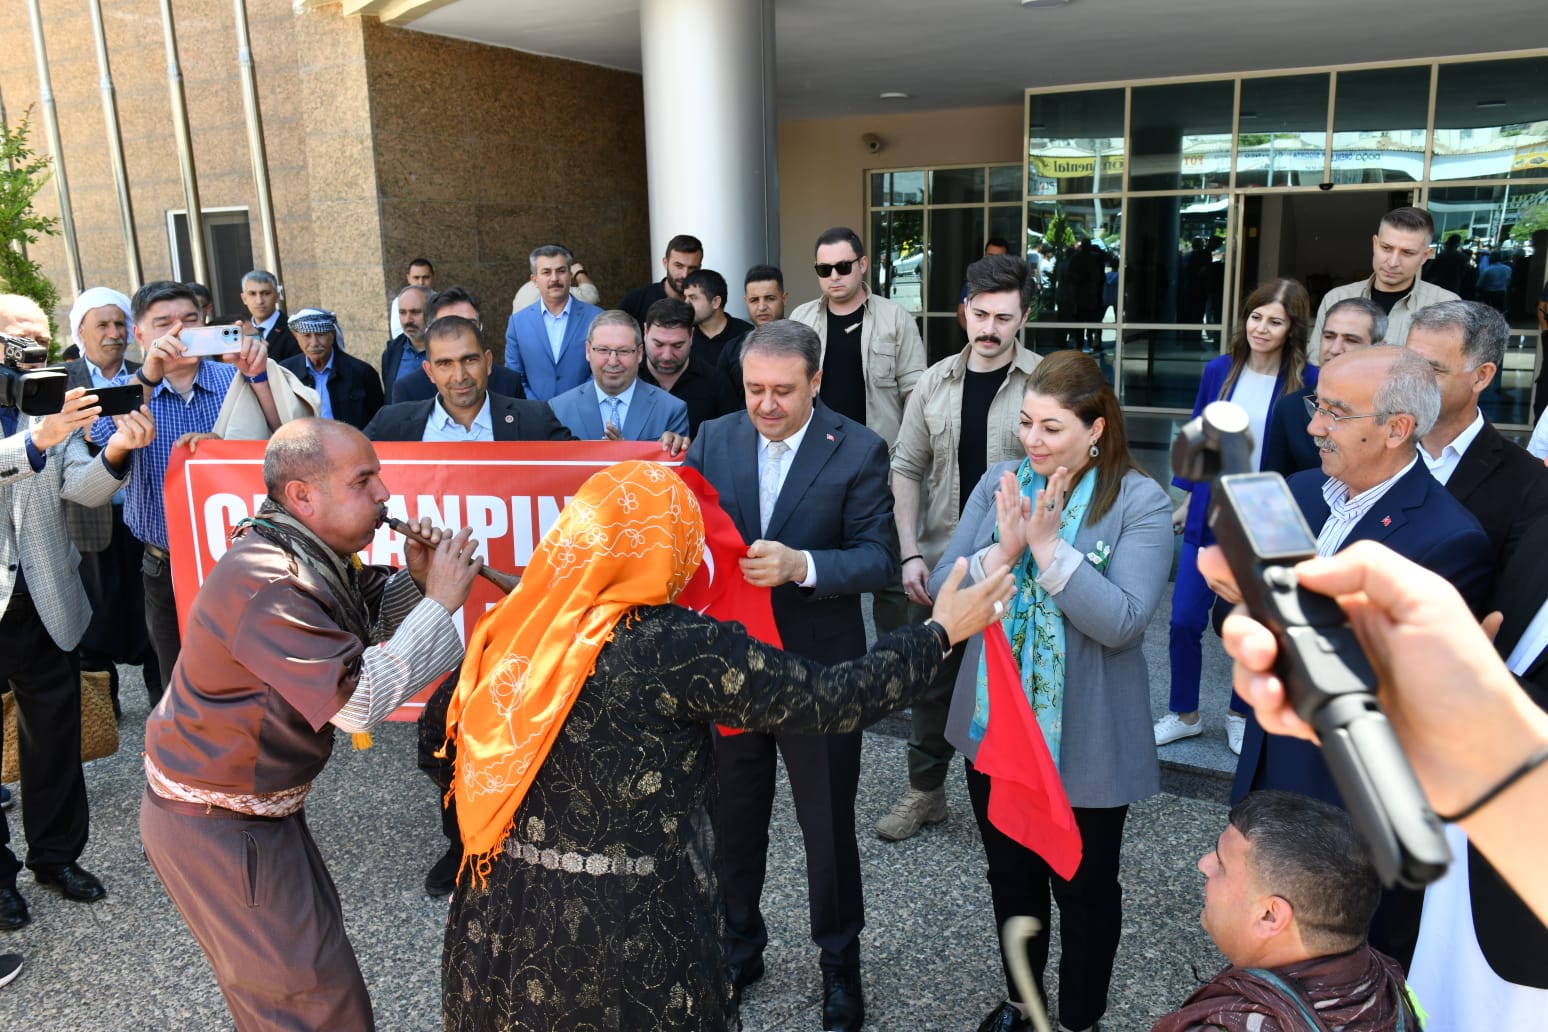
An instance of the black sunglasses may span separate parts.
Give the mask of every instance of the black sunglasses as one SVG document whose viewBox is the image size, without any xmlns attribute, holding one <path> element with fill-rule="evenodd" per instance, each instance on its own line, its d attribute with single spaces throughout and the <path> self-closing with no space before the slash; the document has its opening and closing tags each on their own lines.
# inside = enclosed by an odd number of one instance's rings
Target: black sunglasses
<svg viewBox="0 0 1548 1032">
<path fill-rule="evenodd" d="M 836 271 L 840 275 L 849 275 L 858 259 L 851 259 L 833 263 L 816 263 L 813 267 L 818 276 L 823 279 L 827 278 Z"/>
</svg>

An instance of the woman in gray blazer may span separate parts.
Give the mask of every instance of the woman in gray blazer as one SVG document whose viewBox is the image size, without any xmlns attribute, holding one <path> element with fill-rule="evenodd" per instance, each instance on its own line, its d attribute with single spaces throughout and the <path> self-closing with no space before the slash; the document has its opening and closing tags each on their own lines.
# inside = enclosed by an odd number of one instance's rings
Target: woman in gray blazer
<svg viewBox="0 0 1548 1032">
<path fill-rule="evenodd" d="M 1040 993 L 1047 960 L 1051 893 L 1061 913 L 1060 1028 L 1091 1029 L 1104 1012 L 1121 929 L 1120 848 L 1128 804 L 1159 792 L 1159 770 L 1150 716 L 1147 666 L 1142 651 L 1143 636 L 1167 586 L 1173 552 L 1169 499 L 1130 455 L 1120 405 L 1094 360 L 1076 351 L 1062 351 L 1043 359 L 1028 381 L 1020 416 L 1020 435 L 1028 458 L 991 467 L 974 490 L 929 586 L 936 591 L 958 556 L 970 556 L 970 578 L 1011 566 L 1019 589 L 1001 621 L 1073 809 L 1084 847 L 1080 866 L 1068 882 L 1054 874 L 1041 858 L 994 828 L 987 816 L 991 779 L 967 763 L 967 783 L 984 843 L 997 928 L 1015 914 L 1037 917 L 1045 930 L 1026 946 Z M 972 720 L 952 723 L 965 728 L 964 753 L 972 755 L 989 719 L 980 635 L 967 644 L 954 698 L 954 716 L 972 709 Z M 1016 989 L 1007 972 L 1008 1000 L 984 1018 L 978 1032 L 1029 1030 Z"/>
</svg>

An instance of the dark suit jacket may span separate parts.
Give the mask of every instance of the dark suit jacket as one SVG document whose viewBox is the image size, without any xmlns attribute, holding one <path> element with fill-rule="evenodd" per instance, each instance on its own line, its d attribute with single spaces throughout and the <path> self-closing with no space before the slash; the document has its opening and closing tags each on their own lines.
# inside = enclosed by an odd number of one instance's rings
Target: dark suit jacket
<svg viewBox="0 0 1548 1032">
<path fill-rule="evenodd" d="M 360 429 L 365 427 L 383 404 L 383 391 L 377 372 L 363 361 L 335 348 L 333 356 L 333 367 L 326 384 L 333 418 Z M 307 386 L 316 389 L 316 380 L 305 353 L 284 359 L 280 364 L 293 373 Z"/>
<path fill-rule="evenodd" d="M 394 385 L 405 347 L 411 347 L 408 337 L 401 333 L 387 341 L 382 353 L 380 371 L 385 398 L 392 398 Z"/>
<path fill-rule="evenodd" d="M 772 590 L 772 608 L 785 650 L 830 664 L 854 658 L 867 651 L 859 593 L 884 589 L 899 577 L 899 560 L 888 477 L 888 450 L 884 441 L 867 427 L 830 410 L 819 400 L 804 438 L 793 458 L 766 532 L 760 534 L 758 434 L 745 410 L 703 423 L 687 454 L 686 463 L 701 472 L 719 492 L 721 503 L 748 544 L 762 537 L 811 552 L 818 580 L 811 590 L 787 583 Z"/>
<path fill-rule="evenodd" d="M 1497 572 L 1504 573 L 1500 567 L 1506 555 L 1514 552 L 1527 528 L 1541 516 L 1548 515 L 1548 468 L 1524 449 L 1503 437 L 1491 423 L 1486 423 L 1464 453 L 1446 486 L 1450 493 L 1474 515 L 1490 538 Z"/>
<path fill-rule="evenodd" d="M 436 388 L 426 373 L 419 367 L 398 379 L 387 391 L 388 400 L 393 403 L 424 400 L 436 397 Z M 488 386 L 490 391 L 508 397 L 521 399 L 526 397 L 518 374 L 501 365 L 493 365 L 490 371 Z"/>
<path fill-rule="evenodd" d="M 1467 854 L 1474 927 L 1481 951 L 1493 970 L 1508 982 L 1548 990 L 1548 928 L 1534 916 L 1516 892 L 1508 886 L 1482 854 L 1470 845 Z M 1515 546 L 1508 552 L 1489 609 L 1501 611 L 1504 618 L 1494 643 L 1503 658 L 1510 655 L 1541 608 L 1548 603 L 1548 515 L 1541 515 L 1523 529 Z M 1531 660 L 1518 679 L 1539 707 L 1548 709 L 1548 650 L 1544 650 Z"/>
<path fill-rule="evenodd" d="M 1303 470 L 1320 468 L 1320 453 L 1308 430 L 1310 420 L 1306 412 L 1304 399 L 1315 396 L 1317 390 L 1313 385 L 1299 392 L 1281 397 L 1274 404 L 1267 424 L 1261 467 L 1263 471 L 1277 472 L 1286 477 Z"/>
<path fill-rule="evenodd" d="M 66 525 L 71 538 L 80 553 L 95 553 L 107 549 L 112 540 L 113 516 L 111 503 L 89 508 L 66 500 L 63 504 Z M 91 389 L 94 385 L 84 358 L 77 358 L 65 362 L 68 388 L 83 387 Z M 139 364 L 126 360 L 123 365 L 131 373 L 139 368 Z M 87 449 L 94 455 L 100 450 L 87 436 Z"/>
<path fill-rule="evenodd" d="M 281 311 L 265 338 L 268 348 L 268 357 L 280 361 L 301 354 L 299 343 L 289 327 L 287 314 Z"/>
<path fill-rule="evenodd" d="M 570 441 L 576 439 L 555 417 L 546 403 L 505 397 L 490 392 L 491 419 L 495 441 Z M 431 400 L 399 403 L 383 407 L 364 429 L 365 436 L 374 441 L 421 441 L 435 401 Z"/>
<path fill-rule="evenodd" d="M 1492 586 L 1494 561 L 1488 538 L 1474 517 L 1438 483 L 1419 459 L 1351 531 L 1345 543 L 1374 539 L 1449 580 L 1476 611 L 1482 606 Z M 1279 789 L 1298 792 L 1343 805 L 1318 746 L 1300 739 L 1267 735 L 1250 712 L 1232 792 L 1233 803 L 1255 789 Z M 1327 476 L 1319 469 L 1300 472 L 1287 479 L 1291 490 L 1314 535 L 1325 523 L 1330 512 L 1321 492 Z"/>
</svg>

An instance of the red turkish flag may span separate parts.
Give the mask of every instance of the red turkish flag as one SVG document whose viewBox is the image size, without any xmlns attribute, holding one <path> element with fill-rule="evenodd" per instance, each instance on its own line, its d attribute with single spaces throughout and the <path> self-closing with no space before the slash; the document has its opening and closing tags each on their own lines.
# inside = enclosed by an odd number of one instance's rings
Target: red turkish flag
<svg viewBox="0 0 1548 1032">
<path fill-rule="evenodd" d="M 990 719 L 972 765 L 991 779 L 988 813 L 989 821 L 1001 832 L 1042 857 L 1059 877 L 1069 880 L 1080 865 L 1083 849 L 1078 826 L 1037 720 L 1022 687 L 1021 675 L 1000 622 L 992 623 L 983 634 Z"/>
<path fill-rule="evenodd" d="M 704 563 L 676 600 L 678 604 L 723 621 L 736 621 L 742 624 L 751 636 L 776 648 L 783 647 L 772 612 L 770 590 L 749 584 L 741 572 L 740 561 L 748 549 L 733 521 L 720 506 L 718 492 L 698 471 L 684 465 L 675 470 L 699 500 L 703 520 L 706 551 Z M 742 731 L 721 727 L 722 734 L 738 734 Z"/>
</svg>

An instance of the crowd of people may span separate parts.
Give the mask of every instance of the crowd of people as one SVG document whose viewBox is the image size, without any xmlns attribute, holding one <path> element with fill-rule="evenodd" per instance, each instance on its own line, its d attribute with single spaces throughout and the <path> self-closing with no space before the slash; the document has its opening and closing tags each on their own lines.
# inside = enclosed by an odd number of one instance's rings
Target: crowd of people
<svg viewBox="0 0 1548 1032">
<path fill-rule="evenodd" d="M 1023 339 L 1049 253 L 1030 266 L 998 239 L 965 271 L 961 351 L 929 366 L 914 315 L 870 289 L 864 241 L 836 226 L 813 244 L 819 298 L 790 310 L 783 271 L 759 264 L 743 275 L 744 321 L 695 236 L 671 238 L 657 280 L 601 308 L 602 290 L 563 245 L 535 247 L 495 355 L 480 298 L 459 285 L 436 291 L 431 261 L 414 258 L 390 304 L 390 336 L 377 361 L 346 351 L 337 316 L 321 305 L 285 312 L 276 278 L 259 269 L 244 277 L 241 349 L 220 357 L 190 353 L 182 334 L 211 320 L 208 290 L 169 281 L 83 291 L 70 311 L 69 389 L 61 412 L 39 417 L 0 409 L 0 663 L 17 703 L 26 864 L 37 883 L 87 904 L 108 890 L 79 864 L 90 819 L 79 754 L 81 673 L 142 667 L 149 696 L 141 831 L 147 858 L 214 970 L 238 1028 L 372 1028 L 372 1012 L 331 879 L 305 822 L 305 798 L 339 731 L 365 732 L 416 690 L 439 683 L 420 723 L 421 764 L 436 782 L 447 849 L 427 866 L 426 893 L 453 897 L 441 971 L 448 1029 L 727 1028 L 765 970 L 763 897 L 777 757 L 783 757 L 803 838 L 823 1028 L 854 1032 L 866 1023 L 860 934 L 866 922 L 856 814 L 864 726 L 909 704 L 908 788 L 873 830 L 892 843 L 948 818 L 944 785 L 958 751 L 982 842 L 995 927 L 1029 914 L 1046 929 L 1005 959 L 1006 993 L 980 1021 L 979 1032 L 1029 1030 L 1036 1011 L 1012 973 L 1025 962 L 1041 998 L 1055 902 L 1060 924 L 1058 1028 L 1096 1029 L 1106 1011 L 1125 911 L 1119 869 L 1128 807 L 1160 791 L 1160 748 L 1201 733 L 1200 674 L 1210 616 L 1241 661 L 1226 736 L 1239 757 L 1228 825 L 1206 857 L 1203 924 L 1230 964 L 1157 1029 L 1414 1028 L 1516 1027 L 1548 1003 L 1541 903 L 1486 821 L 1448 829 L 1459 861 L 1427 894 L 1382 888 L 1317 747 L 1273 706 L 1261 642 L 1225 616 L 1240 597 L 1212 544 L 1209 484 L 1176 479 L 1180 505 L 1135 460 L 1117 394 L 1081 341 L 1040 356 Z M 1205 366 L 1194 410 L 1227 399 L 1246 410 L 1257 468 L 1283 473 L 1324 558 L 1374 540 L 1445 579 L 1477 616 L 1505 614 L 1496 646 L 1539 705 L 1548 656 L 1548 467 L 1494 429 L 1478 404 L 1500 370 L 1510 329 L 1495 309 L 1423 279 L 1435 228 L 1422 208 L 1387 213 L 1372 236 L 1372 276 L 1314 301 L 1295 279 L 1272 279 L 1247 292 L 1226 352 Z M 534 554 L 521 582 L 464 647 L 452 622 L 478 569 L 478 541 L 420 520 L 401 570 L 359 564 L 387 493 L 373 441 L 650 441 L 710 483 L 744 544 L 742 577 L 768 592 L 780 650 L 672 603 L 702 561 L 706 520 L 685 480 L 658 463 L 622 463 L 590 479 Z M 1002 627 L 1023 692 L 1068 797 L 1083 848 L 1068 878 L 992 819 L 996 778 L 974 764 L 991 719 L 986 625 Z M 212 437 L 265 439 L 265 501 L 209 575 L 179 625 L 163 486 L 172 451 Z M 1172 582 L 1169 712 L 1155 719 L 1142 640 Z M 29 923 L 6 819 L 0 828 L 0 929 Z M 47 342 L 49 319 L 28 301 L 0 295 L 0 333 Z M 95 391 L 138 385 L 139 410 L 103 418 Z M 1486 788 L 1524 759 L 1508 749 L 1480 780 Z M 869 595 L 877 637 L 869 649 L 861 598 Z M 6 955 L 0 985 L 21 967 Z"/>
</svg>

